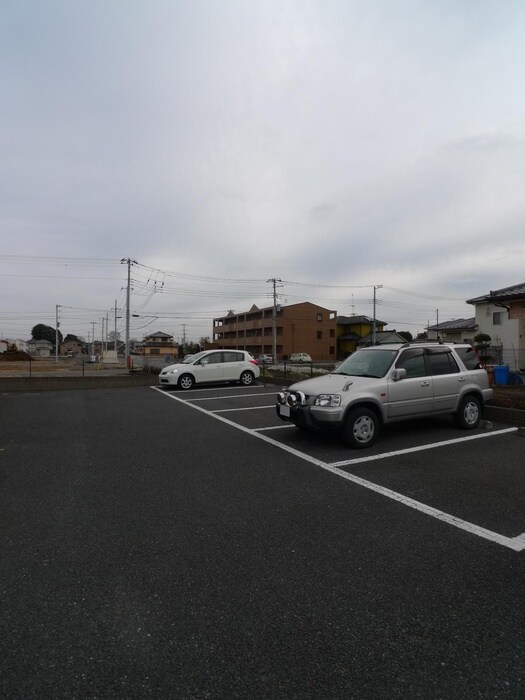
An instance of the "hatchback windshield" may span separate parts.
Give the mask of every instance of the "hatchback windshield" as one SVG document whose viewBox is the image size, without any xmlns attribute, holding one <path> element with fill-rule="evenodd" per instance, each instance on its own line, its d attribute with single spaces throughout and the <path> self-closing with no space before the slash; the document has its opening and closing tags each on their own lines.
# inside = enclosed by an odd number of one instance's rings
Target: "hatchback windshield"
<svg viewBox="0 0 525 700">
<path fill-rule="evenodd" d="M 344 361 L 334 370 L 333 374 L 340 374 L 352 376 L 359 376 L 380 378 L 384 376 L 392 364 L 397 354 L 397 350 L 377 349 L 368 349 L 366 350 L 358 350 L 350 356 Z"/>
<path fill-rule="evenodd" d="M 185 364 L 193 364 L 199 359 L 207 353 L 207 351 L 202 351 L 200 352 L 192 355 L 184 359 L 182 363 Z"/>
</svg>

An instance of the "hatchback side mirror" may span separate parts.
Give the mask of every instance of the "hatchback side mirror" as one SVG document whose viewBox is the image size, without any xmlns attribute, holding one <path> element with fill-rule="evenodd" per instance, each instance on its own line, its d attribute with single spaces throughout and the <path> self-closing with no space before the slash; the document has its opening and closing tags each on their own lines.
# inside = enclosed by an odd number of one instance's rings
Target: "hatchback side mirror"
<svg viewBox="0 0 525 700">
<path fill-rule="evenodd" d="M 392 380 L 395 381 L 399 381 L 406 378 L 407 377 L 407 373 L 406 369 L 402 368 L 395 368 L 392 374 Z"/>
</svg>

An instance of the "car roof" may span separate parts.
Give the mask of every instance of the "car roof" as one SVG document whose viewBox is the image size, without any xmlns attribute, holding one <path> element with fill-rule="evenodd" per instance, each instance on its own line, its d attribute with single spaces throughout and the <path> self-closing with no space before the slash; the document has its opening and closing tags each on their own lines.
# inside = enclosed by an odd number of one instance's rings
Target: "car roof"
<svg viewBox="0 0 525 700">
<path fill-rule="evenodd" d="M 462 343 L 431 341 L 422 341 L 420 342 L 407 342 L 402 344 L 396 343 L 382 344 L 373 346 L 369 346 L 362 348 L 358 348 L 361 350 L 381 350 L 379 349 L 397 350 L 407 348 L 432 348 L 447 347 L 451 348 L 458 347 L 472 347 L 469 343 L 461 342 Z"/>
</svg>

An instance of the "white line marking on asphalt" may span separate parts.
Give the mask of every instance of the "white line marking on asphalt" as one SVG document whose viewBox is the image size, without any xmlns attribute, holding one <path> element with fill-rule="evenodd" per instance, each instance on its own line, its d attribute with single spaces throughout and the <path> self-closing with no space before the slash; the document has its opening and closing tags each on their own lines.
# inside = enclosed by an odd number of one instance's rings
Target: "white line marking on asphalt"
<svg viewBox="0 0 525 700">
<path fill-rule="evenodd" d="M 270 405 L 252 407 L 236 408 L 220 409 L 209 411 L 214 414 L 228 412 L 253 410 L 262 409 L 270 409 L 270 408 L 275 410 L 275 407 L 274 404 Z"/>
<path fill-rule="evenodd" d="M 189 398 L 187 400 L 192 402 L 199 401 L 222 400 L 221 399 L 239 398 L 248 397 L 253 398 L 253 394 L 231 395 L 226 394 L 222 396 L 204 397 L 196 398 L 195 399 Z M 258 396 L 262 396 L 266 395 L 271 396 L 275 396 L 275 392 L 261 392 L 256 394 Z M 273 407 L 276 404 L 272 404 Z"/>
<path fill-rule="evenodd" d="M 191 403 L 174 395 L 166 393 L 156 386 L 150 387 L 168 397 L 201 412 L 243 432 L 256 437 L 292 455 L 308 462 L 342 478 L 404 505 L 469 533 L 521 553 L 525 548 L 525 533 L 516 537 L 511 538 L 494 532 L 434 508 L 384 487 L 342 470 L 333 464 L 329 464 L 308 455 L 258 432 L 240 425 L 230 420 Z M 505 433 L 511 432 L 515 429 L 504 429 L 506 430 L 483 434 L 483 437 L 495 436 Z"/>
<path fill-rule="evenodd" d="M 471 435 L 444 441 L 435 442 L 430 444 L 394 451 L 368 456 L 335 462 L 328 463 L 335 467 L 346 466 L 388 458 L 427 450 L 469 441 L 481 439 L 507 433 L 516 432 L 519 428 L 508 428 L 475 435 Z"/>
<path fill-rule="evenodd" d="M 283 423 L 283 425 L 281 425 L 266 427 L 257 428 L 251 429 L 255 432 L 269 431 L 274 430 L 278 430 L 294 428 L 297 427 L 292 423 Z"/>
<path fill-rule="evenodd" d="M 165 384 L 158 386 L 151 386 L 151 388 L 162 391 L 164 389 L 172 389 L 181 392 L 186 396 L 192 395 L 196 392 L 201 391 L 205 391 L 209 392 L 212 391 L 239 390 L 239 386 L 232 386 L 228 387 L 225 383 L 218 386 L 214 386 L 198 384 L 194 385 L 190 390 L 182 390 L 178 389 L 176 384 Z M 256 389 L 264 389 L 265 387 L 254 384 L 243 388 L 252 391 Z"/>
</svg>

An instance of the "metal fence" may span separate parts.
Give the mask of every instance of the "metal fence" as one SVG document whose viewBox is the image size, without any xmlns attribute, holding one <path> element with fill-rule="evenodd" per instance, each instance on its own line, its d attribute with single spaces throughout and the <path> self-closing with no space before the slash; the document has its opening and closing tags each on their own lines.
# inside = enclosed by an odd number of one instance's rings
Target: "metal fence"
<svg viewBox="0 0 525 700">
<path fill-rule="evenodd" d="M 492 346 L 482 347 L 478 347 L 478 353 L 486 365 L 503 366 L 507 366 L 510 371 L 525 373 L 525 349 L 519 349 L 512 347 L 497 345 Z"/>
</svg>

